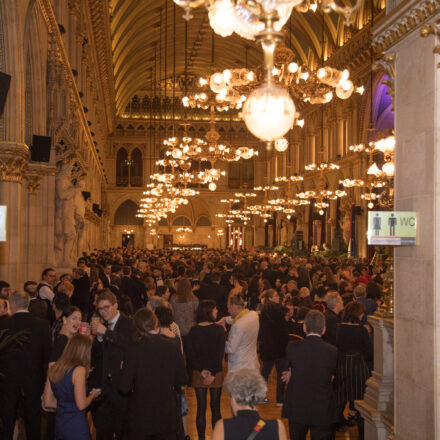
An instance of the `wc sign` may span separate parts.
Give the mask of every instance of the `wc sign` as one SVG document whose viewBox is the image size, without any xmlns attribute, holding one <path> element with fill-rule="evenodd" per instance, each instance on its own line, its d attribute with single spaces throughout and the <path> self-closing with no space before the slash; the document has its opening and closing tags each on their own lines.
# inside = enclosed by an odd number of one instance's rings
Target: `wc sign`
<svg viewBox="0 0 440 440">
<path fill-rule="evenodd" d="M 373 245 L 380 245 L 411 246 L 416 244 L 417 232 L 417 212 L 383 211 L 369 211 L 368 216 L 368 244 Z"/>
</svg>

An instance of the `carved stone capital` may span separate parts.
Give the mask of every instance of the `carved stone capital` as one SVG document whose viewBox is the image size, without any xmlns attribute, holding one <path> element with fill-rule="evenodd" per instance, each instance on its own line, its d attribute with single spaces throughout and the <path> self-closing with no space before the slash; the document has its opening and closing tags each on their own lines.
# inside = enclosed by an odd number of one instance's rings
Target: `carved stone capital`
<svg viewBox="0 0 440 440">
<path fill-rule="evenodd" d="M 29 155 L 29 148 L 24 144 L 12 142 L 0 142 L 0 181 L 22 182 L 24 168 L 26 167 Z"/>
<path fill-rule="evenodd" d="M 27 183 L 27 188 L 30 195 L 35 195 L 40 185 L 41 181 L 44 176 L 55 175 L 56 173 L 56 167 L 43 162 L 29 162 L 26 167 L 24 171 L 24 177 Z"/>
</svg>

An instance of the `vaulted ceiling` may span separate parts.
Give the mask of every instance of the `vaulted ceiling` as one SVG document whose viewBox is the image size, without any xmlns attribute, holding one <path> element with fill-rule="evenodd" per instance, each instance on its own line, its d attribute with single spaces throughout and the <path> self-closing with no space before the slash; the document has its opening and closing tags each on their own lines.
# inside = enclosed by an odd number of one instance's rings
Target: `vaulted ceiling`
<svg viewBox="0 0 440 440">
<path fill-rule="evenodd" d="M 137 93 L 150 93 L 168 81 L 185 73 L 185 39 L 187 43 L 187 72 L 197 76 L 207 75 L 211 66 L 213 57 L 215 67 L 219 70 L 236 67 L 252 67 L 262 63 L 262 52 L 255 42 L 246 40 L 236 35 L 224 38 L 214 35 L 210 27 L 206 10 L 202 7 L 195 10 L 193 19 L 187 23 L 182 16 L 183 10 L 175 5 L 172 0 L 111 0 L 111 28 L 117 115 L 121 114 L 132 96 Z M 315 68 L 322 56 L 322 43 L 324 34 L 324 57 L 329 56 L 349 38 L 353 31 L 343 26 L 343 18 L 335 14 L 325 14 L 309 12 L 304 14 L 294 11 L 284 30 L 286 35 L 285 44 L 293 50 L 299 62 Z M 369 16 L 368 5 L 356 18 L 354 30 L 361 28 L 365 17 Z M 351 0 L 337 0 L 341 3 L 349 4 Z"/>
</svg>

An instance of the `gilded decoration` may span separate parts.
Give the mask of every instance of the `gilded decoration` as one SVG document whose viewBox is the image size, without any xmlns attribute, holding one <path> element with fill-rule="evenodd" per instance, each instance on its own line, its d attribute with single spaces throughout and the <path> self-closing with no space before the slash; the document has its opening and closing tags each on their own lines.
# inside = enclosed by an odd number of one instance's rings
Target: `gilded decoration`
<svg viewBox="0 0 440 440">
<path fill-rule="evenodd" d="M 29 149 L 25 144 L 2 142 L 0 144 L 0 181 L 21 182 L 23 177 L 23 172 L 27 164 L 29 153 Z"/>
<path fill-rule="evenodd" d="M 435 23 L 423 25 L 420 31 L 421 36 L 425 38 L 433 34 L 436 38 L 438 43 L 435 47 L 433 51 L 434 54 L 440 54 L 440 20 L 435 21 Z M 437 65 L 438 68 L 440 68 L 440 61 Z"/>
<path fill-rule="evenodd" d="M 27 185 L 28 193 L 31 195 L 35 195 L 40 186 L 41 181 L 44 176 L 56 175 L 56 167 L 42 162 L 29 162 L 24 170 L 24 174 L 23 176 L 26 181 Z"/>
</svg>

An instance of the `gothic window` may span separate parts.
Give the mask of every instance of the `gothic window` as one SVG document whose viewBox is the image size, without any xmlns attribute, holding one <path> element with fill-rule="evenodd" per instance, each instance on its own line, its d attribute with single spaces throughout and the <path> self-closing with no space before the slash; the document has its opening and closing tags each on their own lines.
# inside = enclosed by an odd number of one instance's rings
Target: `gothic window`
<svg viewBox="0 0 440 440">
<path fill-rule="evenodd" d="M 211 222 L 208 216 L 200 216 L 197 221 L 196 224 L 196 226 L 211 226 Z"/>
<path fill-rule="evenodd" d="M 253 187 L 254 181 L 254 160 L 241 160 L 238 162 L 230 162 L 229 165 L 228 180 L 228 184 L 230 188 Z"/>
<path fill-rule="evenodd" d="M 175 218 L 173 222 L 173 226 L 191 226 L 191 222 L 187 217 L 183 216 L 179 216 Z"/>
<path fill-rule="evenodd" d="M 127 200 L 121 204 L 116 211 L 114 217 L 114 225 L 143 225 L 143 219 L 136 216 L 138 209 L 138 205 L 131 200 Z"/>
<path fill-rule="evenodd" d="M 143 167 L 142 158 L 142 153 L 139 148 L 135 148 L 131 154 L 131 158 L 129 167 L 130 179 L 130 186 L 142 186 Z"/>
<path fill-rule="evenodd" d="M 116 162 L 116 186 L 128 186 L 128 178 L 129 174 L 128 163 L 128 154 L 125 148 L 120 148 L 117 153 Z"/>
</svg>

